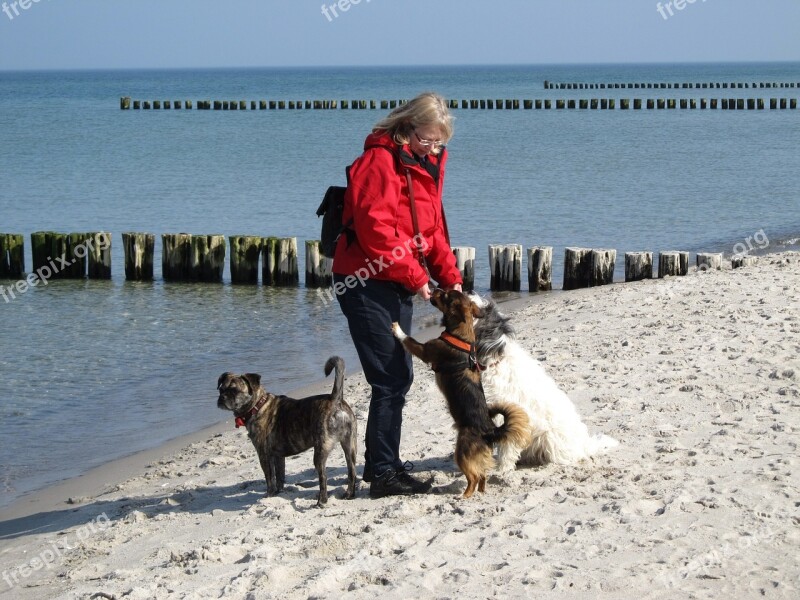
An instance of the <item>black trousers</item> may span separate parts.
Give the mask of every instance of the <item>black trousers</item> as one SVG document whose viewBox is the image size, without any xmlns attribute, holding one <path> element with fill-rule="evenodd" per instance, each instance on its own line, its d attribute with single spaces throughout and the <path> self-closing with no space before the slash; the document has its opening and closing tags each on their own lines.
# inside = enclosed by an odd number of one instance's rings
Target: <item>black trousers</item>
<svg viewBox="0 0 800 600">
<path fill-rule="evenodd" d="M 402 424 L 402 412 L 405 402 L 405 397 L 411 386 L 413 379 L 412 359 L 401 344 L 393 335 L 391 328 L 392 322 L 398 322 L 406 333 L 410 333 L 413 310 L 413 294 L 399 284 L 370 279 L 356 284 L 337 296 L 342 311 L 348 320 L 349 330 L 360 360 L 367 381 L 372 391 L 365 437 L 365 460 L 377 476 L 388 470 L 402 467 L 399 450 Z M 343 283 L 346 279 L 340 275 L 334 275 L 334 281 Z"/>
</svg>

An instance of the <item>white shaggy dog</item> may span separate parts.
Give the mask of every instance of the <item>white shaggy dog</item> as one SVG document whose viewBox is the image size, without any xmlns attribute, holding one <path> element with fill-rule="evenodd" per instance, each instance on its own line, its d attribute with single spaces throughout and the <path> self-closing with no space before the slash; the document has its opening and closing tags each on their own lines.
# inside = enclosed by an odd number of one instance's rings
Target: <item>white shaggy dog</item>
<svg viewBox="0 0 800 600">
<path fill-rule="evenodd" d="M 617 446 L 618 441 L 605 435 L 590 435 L 570 398 L 561 390 L 539 362 L 527 353 L 516 340 L 508 317 L 499 312 L 494 302 L 471 293 L 470 298 L 483 309 L 484 316 L 475 322 L 476 343 L 478 362 L 486 367 L 481 376 L 487 402 L 503 401 L 518 404 L 526 410 L 530 419 L 532 442 L 526 447 L 507 446 L 500 451 L 498 471 L 506 473 L 514 470 L 517 464 L 540 465 L 548 463 L 571 464 Z"/>
</svg>

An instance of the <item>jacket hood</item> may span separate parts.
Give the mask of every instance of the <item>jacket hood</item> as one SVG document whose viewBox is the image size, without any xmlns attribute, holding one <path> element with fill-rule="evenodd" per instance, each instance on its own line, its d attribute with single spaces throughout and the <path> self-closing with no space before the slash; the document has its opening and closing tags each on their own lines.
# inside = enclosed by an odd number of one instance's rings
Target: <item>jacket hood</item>
<svg viewBox="0 0 800 600">
<path fill-rule="evenodd" d="M 385 132 L 381 133 L 371 133 L 366 137 L 364 145 L 364 150 L 376 146 L 384 146 L 392 150 L 396 150 L 398 146 L 389 134 Z"/>
</svg>

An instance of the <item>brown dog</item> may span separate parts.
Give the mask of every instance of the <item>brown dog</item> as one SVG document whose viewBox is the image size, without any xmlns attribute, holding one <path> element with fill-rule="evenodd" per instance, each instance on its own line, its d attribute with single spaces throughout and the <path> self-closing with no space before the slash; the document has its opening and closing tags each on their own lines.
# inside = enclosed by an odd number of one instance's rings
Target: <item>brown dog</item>
<svg viewBox="0 0 800 600">
<path fill-rule="evenodd" d="M 500 403 L 487 406 L 480 379 L 481 366 L 476 360 L 473 321 L 481 316 L 481 309 L 460 291 L 445 292 L 439 289 L 433 292 L 431 303 L 442 312 L 445 330 L 440 337 L 422 344 L 405 334 L 397 323 L 393 323 L 393 332 L 408 352 L 430 365 L 436 374 L 436 383 L 446 399 L 458 433 L 454 460 L 469 482 L 463 496 L 468 499 L 476 489 L 485 493 L 487 472 L 494 466 L 492 451 L 494 444 L 524 445 L 529 433 L 529 420 L 524 410 L 514 404 Z M 503 416 L 503 425 L 497 428 L 491 419 L 498 414 Z"/>
<path fill-rule="evenodd" d="M 326 463 L 329 453 L 338 441 L 344 451 L 348 472 L 347 499 L 355 498 L 357 439 L 357 421 L 351 409 L 343 398 L 344 360 L 335 356 L 328 359 L 325 366 L 326 377 L 335 368 L 335 381 L 330 395 L 320 395 L 297 399 L 270 394 L 261 387 L 259 374 L 252 373 L 237 375 L 227 372 L 218 378 L 218 408 L 234 411 L 237 427 L 246 426 L 249 436 L 257 451 L 270 495 L 281 492 L 285 481 L 285 457 L 297 454 L 314 447 L 314 464 L 318 474 L 320 489 L 317 506 L 323 506 L 328 500 L 327 488 Z"/>
</svg>

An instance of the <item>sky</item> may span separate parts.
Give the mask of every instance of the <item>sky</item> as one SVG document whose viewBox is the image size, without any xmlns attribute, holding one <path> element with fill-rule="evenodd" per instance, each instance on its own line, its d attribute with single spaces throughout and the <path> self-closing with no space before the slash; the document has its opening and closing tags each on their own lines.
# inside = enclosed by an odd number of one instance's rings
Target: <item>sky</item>
<svg viewBox="0 0 800 600">
<path fill-rule="evenodd" d="M 511 0 L 207 0 L 0 0 L 0 70 L 174 68 L 289 66 L 642 63 L 800 61 L 800 0 Z"/>
</svg>

